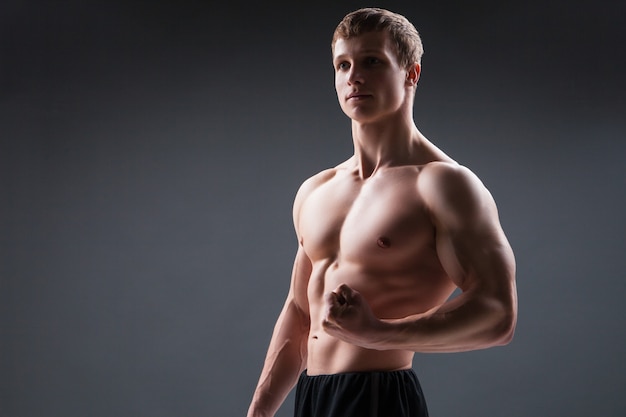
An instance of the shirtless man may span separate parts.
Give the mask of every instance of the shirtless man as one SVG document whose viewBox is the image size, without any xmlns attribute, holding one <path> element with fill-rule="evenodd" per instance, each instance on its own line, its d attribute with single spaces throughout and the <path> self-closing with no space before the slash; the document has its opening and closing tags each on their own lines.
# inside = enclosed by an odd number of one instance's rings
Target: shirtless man
<svg viewBox="0 0 626 417">
<path fill-rule="evenodd" d="M 336 91 L 342 110 L 352 121 L 354 156 L 337 166 L 321 172 L 302 183 L 292 207 L 295 230 L 299 243 L 286 302 L 276 324 L 261 375 L 247 417 L 272 417 L 296 383 L 296 417 L 427 416 L 426 405 L 412 367 L 414 352 L 456 352 L 508 344 L 514 334 L 517 310 L 514 255 L 500 225 L 494 199 L 477 177 L 438 149 L 419 132 L 413 120 L 413 101 L 421 67 L 422 44 L 416 29 L 404 17 L 385 10 L 368 8 L 349 13 L 336 28 L 332 44 Z M 457 297 L 449 298 L 457 287 L 462 291 Z"/>
</svg>

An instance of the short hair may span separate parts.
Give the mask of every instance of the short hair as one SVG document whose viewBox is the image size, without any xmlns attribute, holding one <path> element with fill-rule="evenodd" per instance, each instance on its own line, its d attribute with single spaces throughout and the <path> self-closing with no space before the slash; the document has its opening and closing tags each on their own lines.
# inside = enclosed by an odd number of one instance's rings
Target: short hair
<svg viewBox="0 0 626 417">
<path fill-rule="evenodd" d="M 331 46 L 333 53 L 335 44 L 338 39 L 349 39 L 370 32 L 384 31 L 388 32 L 396 48 L 396 52 L 400 65 L 406 68 L 415 63 L 420 63 L 424 51 L 420 36 L 414 25 L 405 17 L 399 14 L 380 8 L 362 8 L 347 14 L 338 25 L 335 30 L 333 36 Z"/>
</svg>

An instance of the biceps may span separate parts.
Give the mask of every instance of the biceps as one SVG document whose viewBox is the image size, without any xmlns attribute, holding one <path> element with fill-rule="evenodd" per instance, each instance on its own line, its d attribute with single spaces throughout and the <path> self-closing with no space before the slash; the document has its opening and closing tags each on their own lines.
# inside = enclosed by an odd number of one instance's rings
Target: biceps
<svg viewBox="0 0 626 417">
<path fill-rule="evenodd" d="M 455 244 L 455 240 L 448 231 L 438 231 L 436 238 L 436 247 L 438 256 L 441 264 L 447 274 L 459 288 L 464 289 L 464 278 L 467 274 L 467 270 L 463 266 L 463 264 L 459 258 L 460 251 L 458 249 Z"/>
<path fill-rule="evenodd" d="M 459 288 L 465 291 L 471 288 L 482 288 L 486 290 L 498 291 L 498 287 L 507 287 L 514 278 L 515 270 L 515 264 L 512 250 L 501 229 L 493 227 L 484 227 L 477 230 L 473 228 L 469 230 L 445 231 L 437 234 L 437 250 L 440 261 L 446 272 Z"/>
</svg>

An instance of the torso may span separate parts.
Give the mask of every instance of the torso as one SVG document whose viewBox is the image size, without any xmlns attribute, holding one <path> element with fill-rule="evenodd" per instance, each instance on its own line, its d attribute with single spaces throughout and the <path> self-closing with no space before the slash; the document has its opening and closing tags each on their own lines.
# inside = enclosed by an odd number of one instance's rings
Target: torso
<svg viewBox="0 0 626 417">
<path fill-rule="evenodd" d="M 369 303 L 375 315 L 380 318 L 399 318 L 426 311 L 443 303 L 450 295 L 455 287 L 439 263 L 435 245 L 435 228 L 417 189 L 418 177 L 422 168 L 418 166 L 401 166 L 382 169 L 365 181 L 354 171 L 344 165 L 318 174 L 316 187 L 307 195 L 301 206 L 298 227 L 302 245 L 313 266 L 307 287 L 310 322 L 307 368 L 310 375 L 373 370 L 392 370 L 409 368 L 412 364 L 413 351 L 377 351 L 361 348 L 341 341 L 327 334 L 322 328 L 324 295 L 344 283 L 361 293 Z"/>
</svg>

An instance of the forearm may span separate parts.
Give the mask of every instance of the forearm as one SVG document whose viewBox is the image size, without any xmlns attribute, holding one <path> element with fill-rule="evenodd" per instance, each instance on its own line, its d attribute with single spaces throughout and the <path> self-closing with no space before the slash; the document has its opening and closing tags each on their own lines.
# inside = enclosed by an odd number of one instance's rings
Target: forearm
<svg viewBox="0 0 626 417">
<path fill-rule="evenodd" d="M 269 417 L 273 416 L 297 381 L 300 374 L 305 369 L 307 352 L 306 344 L 308 332 L 308 322 L 294 306 L 287 304 L 283 310 L 276 324 L 261 374 L 248 411 L 248 417 Z"/>
<path fill-rule="evenodd" d="M 251 403 L 248 412 L 248 417 L 269 417 L 273 416 L 283 402 L 290 391 L 296 383 L 299 375 L 304 368 L 305 361 L 300 352 L 297 352 L 297 343 L 287 340 L 272 356 L 267 358 Z"/>
<path fill-rule="evenodd" d="M 382 350 L 409 350 L 417 352 L 430 353 L 457 352 L 481 349 L 506 344 L 511 340 L 515 326 L 516 308 L 514 302 L 503 302 L 501 298 L 464 294 L 443 305 L 436 310 L 428 313 L 411 316 L 400 319 L 381 320 L 372 348 Z"/>
</svg>

